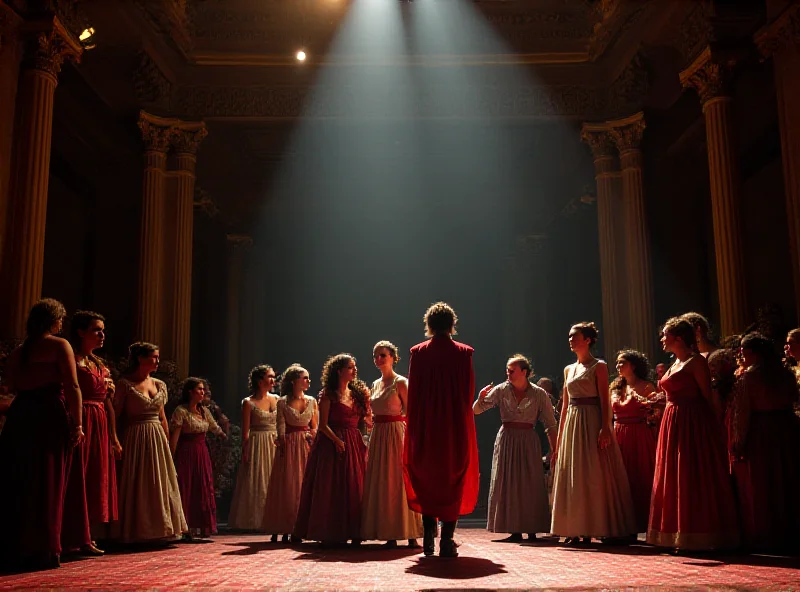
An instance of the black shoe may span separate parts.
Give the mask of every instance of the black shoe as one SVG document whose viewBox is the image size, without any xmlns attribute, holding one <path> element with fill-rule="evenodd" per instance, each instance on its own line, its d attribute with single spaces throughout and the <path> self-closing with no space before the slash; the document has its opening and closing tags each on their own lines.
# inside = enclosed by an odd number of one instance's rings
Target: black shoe
<svg viewBox="0 0 800 592">
<path fill-rule="evenodd" d="M 520 543 L 524 540 L 521 533 L 512 533 L 511 535 L 503 539 L 497 540 L 496 542 Z"/>
<path fill-rule="evenodd" d="M 398 547 L 397 540 L 388 540 L 381 546 L 385 549 L 395 549 Z"/>
<path fill-rule="evenodd" d="M 423 552 L 425 556 L 431 556 L 435 554 L 435 540 L 437 532 L 437 523 L 436 518 L 425 516 L 423 516 L 423 526 L 424 530 L 423 541 Z"/>
<path fill-rule="evenodd" d="M 440 542 L 439 557 L 458 557 L 457 544 L 451 539 L 443 539 Z"/>
</svg>

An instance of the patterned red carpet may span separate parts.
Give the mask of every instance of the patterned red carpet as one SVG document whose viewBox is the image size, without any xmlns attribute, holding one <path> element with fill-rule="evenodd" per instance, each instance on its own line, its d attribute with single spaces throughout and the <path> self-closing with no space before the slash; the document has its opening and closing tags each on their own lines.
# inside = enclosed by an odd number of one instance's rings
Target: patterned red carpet
<svg viewBox="0 0 800 592">
<path fill-rule="evenodd" d="M 585 549 L 566 548 L 549 542 L 520 545 L 490 542 L 499 537 L 478 529 L 462 529 L 458 534 L 461 556 L 456 559 L 426 558 L 405 548 L 384 551 L 378 544 L 365 544 L 359 549 L 348 548 L 323 550 L 313 543 L 296 548 L 266 542 L 263 536 L 225 535 L 210 543 L 178 544 L 162 549 L 143 549 L 64 563 L 60 569 L 34 573 L 0 576 L 0 590 L 224 590 L 391 590 L 480 589 L 614 590 L 627 589 L 800 590 L 800 559 L 770 556 L 673 556 L 645 546 L 610 547 L 597 544 Z"/>
</svg>

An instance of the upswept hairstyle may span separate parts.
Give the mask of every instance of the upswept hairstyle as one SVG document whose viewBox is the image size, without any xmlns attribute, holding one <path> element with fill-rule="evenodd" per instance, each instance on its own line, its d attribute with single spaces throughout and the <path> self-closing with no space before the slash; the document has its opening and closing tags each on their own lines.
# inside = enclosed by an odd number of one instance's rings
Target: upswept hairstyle
<svg viewBox="0 0 800 592">
<path fill-rule="evenodd" d="M 30 353 L 30 348 L 33 340 L 38 338 L 49 332 L 55 323 L 66 316 L 66 309 L 62 303 L 52 298 L 44 298 L 35 303 L 30 310 L 26 322 L 26 338 L 21 347 L 21 363 L 23 366 L 27 364 Z"/>
<path fill-rule="evenodd" d="M 146 342 L 134 342 L 129 348 L 128 366 L 126 372 L 129 374 L 135 372 L 138 368 L 140 364 L 139 359 L 160 350 L 158 345 Z"/>
<path fill-rule="evenodd" d="M 269 370 L 274 370 L 269 364 L 262 364 L 254 367 L 250 372 L 248 382 L 248 388 L 251 395 L 255 393 L 258 388 L 258 384 L 266 375 Z"/>
<path fill-rule="evenodd" d="M 740 348 L 749 350 L 758 356 L 759 360 L 755 367 L 768 385 L 773 386 L 780 384 L 782 381 L 787 380 L 796 381 L 793 373 L 784 367 L 780 356 L 773 342 L 762 334 L 756 332 L 747 334 L 742 340 Z"/>
<path fill-rule="evenodd" d="M 645 354 L 636 350 L 626 349 L 618 352 L 616 357 L 624 360 L 632 364 L 634 375 L 641 380 L 650 380 L 650 368 L 648 359 Z M 624 393 L 627 383 L 627 381 L 621 374 L 614 379 L 609 387 L 611 391 L 618 391 Z"/>
<path fill-rule="evenodd" d="M 342 353 L 329 357 L 323 365 L 321 381 L 323 389 L 323 395 L 336 401 L 340 400 L 337 390 L 339 382 L 338 374 L 340 370 L 346 367 L 351 360 L 355 363 L 355 359 L 352 355 L 345 353 Z M 365 383 L 356 377 L 355 379 L 348 383 L 348 387 L 351 391 L 355 403 L 361 415 L 367 415 L 369 391 Z"/>
<path fill-rule="evenodd" d="M 530 378 L 533 372 L 532 366 L 530 361 L 527 357 L 520 353 L 513 354 L 508 360 L 506 364 L 515 364 L 522 370 L 526 373 L 526 378 Z"/>
<path fill-rule="evenodd" d="M 697 353 L 697 346 L 694 326 L 687 320 L 683 316 L 678 317 L 672 317 L 667 320 L 662 327 L 662 333 L 667 333 L 676 338 L 680 338 L 688 348 Z"/>
<path fill-rule="evenodd" d="M 735 371 L 737 367 L 736 350 L 728 348 L 722 348 L 710 353 L 707 360 L 711 374 L 711 383 L 712 389 L 716 390 L 722 401 L 727 403 L 733 390 L 735 379 Z M 718 373 L 715 369 L 719 369 Z"/>
<path fill-rule="evenodd" d="M 443 334 L 449 335 L 453 335 L 457 334 L 456 327 L 458 318 L 453 308 L 445 302 L 440 301 L 431 305 L 427 310 L 423 318 L 426 329 L 426 336 L 430 337 Z"/>
<path fill-rule="evenodd" d="M 594 322 L 580 322 L 572 325 L 570 329 L 577 329 L 582 334 L 584 338 L 590 340 L 590 347 L 595 345 L 599 336 L 599 331 Z"/>
<path fill-rule="evenodd" d="M 303 373 L 308 371 L 298 363 L 292 363 L 284 372 L 280 381 L 279 391 L 281 396 L 287 397 L 293 394 L 293 388 L 294 382 L 302 376 Z"/>
<path fill-rule="evenodd" d="M 79 331 L 83 331 L 89 328 L 93 321 L 97 320 L 105 323 L 105 317 L 98 313 L 91 311 L 76 311 L 73 315 L 70 322 L 70 333 L 69 340 L 76 351 L 80 349 L 82 340 Z M 103 360 L 94 354 L 90 354 L 90 359 L 101 368 L 105 367 Z"/>
<path fill-rule="evenodd" d="M 399 362 L 400 358 L 397 346 L 391 342 L 386 340 L 382 340 L 377 342 L 373 348 L 373 357 L 379 349 L 387 349 L 393 359 L 393 365 L 395 365 Z"/>
<path fill-rule="evenodd" d="M 195 377 L 189 377 L 183 381 L 180 399 L 180 405 L 188 405 L 190 401 L 190 397 L 191 393 L 197 386 L 201 385 L 205 386 L 206 382 L 204 379 Z"/>
<path fill-rule="evenodd" d="M 710 323 L 706 317 L 699 313 L 695 312 L 687 312 L 679 317 L 687 321 L 692 325 L 694 329 L 699 329 L 704 338 L 705 339 L 713 343 L 711 328 Z"/>
</svg>

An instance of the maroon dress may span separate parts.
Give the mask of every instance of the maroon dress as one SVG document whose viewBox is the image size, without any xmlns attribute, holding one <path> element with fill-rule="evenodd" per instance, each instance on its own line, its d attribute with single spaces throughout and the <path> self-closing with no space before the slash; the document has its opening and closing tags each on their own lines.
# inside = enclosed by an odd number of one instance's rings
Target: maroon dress
<svg viewBox="0 0 800 592">
<path fill-rule="evenodd" d="M 108 428 L 108 419 L 105 404 L 107 393 L 105 378 L 108 374 L 108 369 L 77 365 L 77 376 L 83 399 L 83 426 L 85 437 L 84 442 L 74 449 L 65 501 L 65 515 L 62 530 L 62 544 L 65 549 L 75 549 L 91 543 L 90 524 L 103 524 L 117 519 L 117 495 L 115 462 L 112 454 Z"/>
<path fill-rule="evenodd" d="M 723 427 L 688 368 L 689 364 L 706 363 L 703 358 L 696 356 L 680 369 L 665 376 L 660 383 L 668 397 L 657 445 L 655 476 L 651 501 L 651 510 L 646 542 L 656 545 L 691 550 L 705 550 L 736 547 L 739 541 L 737 514 L 727 462 Z"/>
<path fill-rule="evenodd" d="M 647 423 L 647 418 L 650 413 L 649 405 L 630 393 L 623 402 L 615 395 L 612 404 L 615 422 L 614 427 L 617 440 L 628 477 L 633 501 L 637 532 L 646 532 L 650 511 L 650 505 L 655 467 L 656 443 L 653 431 Z"/>
<path fill-rule="evenodd" d="M 46 559 L 48 555 L 61 554 L 61 529 L 66 478 L 71 454 L 69 443 L 69 417 L 61 383 L 54 381 L 30 390 L 19 390 L 7 413 L 7 420 L 0 436 L 0 509 L 2 516 L 0 523 L 0 563 L 18 568 L 25 559 Z M 29 362 L 26 369 L 36 367 L 41 370 L 30 370 L 40 374 L 61 375 L 55 364 Z"/>
<path fill-rule="evenodd" d="M 362 416 L 355 404 L 351 408 L 332 399 L 328 419 L 328 426 L 345 444 L 344 454 L 338 452 L 332 440 L 322 433 L 318 433 L 312 446 L 305 471 L 296 523 L 292 535 L 300 538 L 332 543 L 361 539 L 361 505 L 366 464 L 366 448 L 357 425 Z"/>
<path fill-rule="evenodd" d="M 785 379 L 774 384 L 766 384 L 756 369 L 750 368 L 737 382 L 731 407 L 731 438 L 729 443 L 732 460 L 732 473 L 735 479 L 743 543 L 752 549 L 776 549 L 795 545 L 800 522 L 800 420 L 793 412 L 793 404 L 797 397 L 797 386 L 792 375 L 787 373 Z"/>
</svg>

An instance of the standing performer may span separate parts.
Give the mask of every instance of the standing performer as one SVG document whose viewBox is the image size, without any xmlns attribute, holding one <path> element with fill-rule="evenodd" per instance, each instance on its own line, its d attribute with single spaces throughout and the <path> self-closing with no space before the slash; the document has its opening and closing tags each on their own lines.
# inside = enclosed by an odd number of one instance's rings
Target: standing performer
<svg viewBox="0 0 800 592">
<path fill-rule="evenodd" d="M 361 542 L 360 518 L 364 475 L 366 467 L 366 447 L 358 427 L 361 420 L 370 421 L 369 393 L 365 384 L 357 378 L 356 359 L 350 355 L 342 353 L 328 359 L 323 367 L 322 378 L 323 389 L 320 394 L 320 427 L 310 453 L 304 477 L 293 538 L 318 540 L 325 545 L 342 543 L 350 540 L 355 546 Z"/>
<path fill-rule="evenodd" d="M 688 312 L 683 314 L 680 318 L 689 322 L 694 329 L 696 342 L 696 348 L 699 354 L 706 358 L 712 353 L 720 348 L 711 337 L 711 327 L 708 319 L 704 316 L 696 312 Z"/>
<path fill-rule="evenodd" d="M 78 379 L 83 397 L 83 420 L 86 439 L 74 452 L 65 501 L 65 518 L 62 530 L 62 544 L 65 549 L 80 549 L 84 554 L 93 555 L 103 554 L 90 538 L 90 524 L 107 536 L 106 528 L 109 522 L 117 519 L 117 501 L 116 464 L 114 456 L 122 452 L 117 436 L 113 402 L 114 384 L 104 363 L 93 351 L 104 346 L 105 318 L 96 312 L 78 311 L 73 315 L 70 328 L 71 340 L 75 353 Z"/>
<path fill-rule="evenodd" d="M 81 393 L 79 388 L 73 351 L 68 341 L 58 337 L 66 311 L 61 303 L 52 299 L 42 299 L 31 308 L 26 323 L 27 336 L 23 344 L 11 353 L 6 364 L 6 379 L 10 394 L 16 395 L 7 412 L 7 421 L 0 437 L 0 505 L 3 515 L 0 525 L 0 566 L 15 569 L 40 569 L 60 566 L 62 516 L 65 487 L 72 447 L 83 442 Z"/>
<path fill-rule="evenodd" d="M 772 342 L 760 334 L 752 333 L 744 337 L 741 344 L 741 352 L 746 370 L 735 384 L 735 394 L 733 398 L 730 452 L 733 461 L 732 472 L 735 480 L 743 543 L 750 549 L 781 549 L 796 545 L 800 521 L 800 420 L 794 413 L 793 406 L 798 397 L 798 386 L 793 373 L 782 365 L 781 360 Z"/>
<path fill-rule="evenodd" d="M 263 521 L 264 505 L 275 457 L 277 433 L 276 424 L 278 397 L 270 393 L 275 384 L 276 374 L 270 365 L 259 365 L 252 369 L 249 376 L 250 396 L 242 401 L 242 457 L 228 519 L 228 525 L 233 528 L 252 530 L 260 529 Z"/>
<path fill-rule="evenodd" d="M 386 548 L 396 548 L 398 539 L 407 539 L 409 547 L 418 548 L 417 538 L 422 536 L 422 519 L 420 514 L 411 510 L 408 506 L 403 476 L 403 451 L 408 390 L 407 380 L 393 370 L 399 359 L 397 347 L 389 341 L 380 341 L 373 348 L 374 364 L 380 369 L 382 377 L 373 383 L 370 401 L 375 426 L 370 437 L 369 450 L 362 505 L 362 539 L 367 540 L 386 540 Z"/>
<path fill-rule="evenodd" d="M 566 537 L 565 544 L 589 543 L 592 537 L 612 539 L 635 537 L 636 527 L 629 482 L 617 441 L 613 434 L 611 402 L 608 389 L 608 372 L 606 363 L 593 357 L 590 350 L 599 336 L 594 323 L 578 323 L 571 328 L 569 335 L 570 349 L 576 354 L 577 362 L 565 368 L 564 391 L 558 441 L 554 455 L 555 468 L 551 533 Z"/>
<path fill-rule="evenodd" d="M 149 376 L 157 370 L 160 358 L 158 345 L 138 341 L 130 346 L 127 374 L 118 381 L 114 404 L 118 420 L 124 420 L 123 449 L 119 481 L 119 521 L 111 524 L 122 542 L 140 542 L 173 539 L 188 530 L 182 507 L 178 482 L 170 450 L 168 435 L 169 431 L 164 406 L 168 399 L 167 387 L 163 381 Z"/>
<path fill-rule="evenodd" d="M 206 442 L 206 434 L 210 431 L 219 437 L 226 438 L 225 434 L 216 422 L 207 407 L 201 405 L 205 395 L 205 385 L 202 379 L 191 377 L 184 380 L 180 404 L 172 414 L 170 422 L 170 448 L 174 458 L 183 510 L 189 529 L 184 538 L 191 539 L 196 534 L 203 538 L 216 533 L 216 505 L 213 473 L 209 451 Z"/>
<path fill-rule="evenodd" d="M 522 542 L 522 532 L 528 533 L 528 540 L 536 540 L 536 532 L 550 532 L 550 508 L 543 470 L 541 442 L 533 428 L 537 422 L 542 422 L 552 449 L 555 449 L 557 428 L 554 412 L 548 393 L 543 389 L 530 383 L 531 366 L 529 360 L 519 353 L 509 358 L 506 368 L 507 381 L 495 387 L 490 384 L 483 388 L 473 406 L 475 416 L 498 405 L 503 423 L 495 441 L 492 466 L 487 529 L 491 532 L 511 533 L 505 542 Z"/>
<path fill-rule="evenodd" d="M 478 452 L 472 403 L 474 380 L 472 361 L 473 348 L 451 339 L 456 332 L 457 316 L 452 308 L 444 302 L 436 302 L 425 312 L 424 321 L 429 339 L 410 348 L 407 426 L 404 450 L 405 481 L 409 507 L 423 515 L 424 540 L 423 549 L 426 556 L 434 555 L 437 519 L 443 522 L 440 545 L 440 556 L 455 557 L 459 554 L 453 537 L 459 516 L 471 513 L 475 507 L 479 491 Z"/>
<path fill-rule="evenodd" d="M 647 538 L 649 544 L 686 550 L 706 550 L 735 547 L 739 541 L 736 508 L 728 470 L 720 406 L 712 391 L 707 360 L 696 352 L 695 329 L 683 318 L 675 317 L 668 320 L 663 327 L 661 340 L 664 351 L 674 354 L 676 359 L 661 381 L 667 400 L 656 452 L 656 465 Z"/>
<path fill-rule="evenodd" d="M 649 380 L 649 364 L 647 358 L 643 353 L 633 350 L 623 350 L 617 354 L 616 365 L 618 376 L 610 386 L 615 424 L 615 433 L 629 480 L 635 515 L 637 532 L 646 532 L 648 521 L 655 466 L 655 457 L 656 443 L 653 431 L 648 425 L 648 417 L 652 415 L 650 398 L 656 394 L 654 386 Z"/>
<path fill-rule="evenodd" d="M 314 398 L 305 394 L 311 381 L 307 370 L 298 364 L 294 364 L 283 372 L 280 387 L 281 398 L 277 402 L 277 421 L 278 447 L 263 509 L 262 531 L 272 535 L 273 543 L 279 534 L 283 535 L 282 542 L 288 542 L 290 534 L 293 530 L 297 516 L 304 475 L 313 439 L 316 435 L 319 418 L 318 406 Z"/>
</svg>

